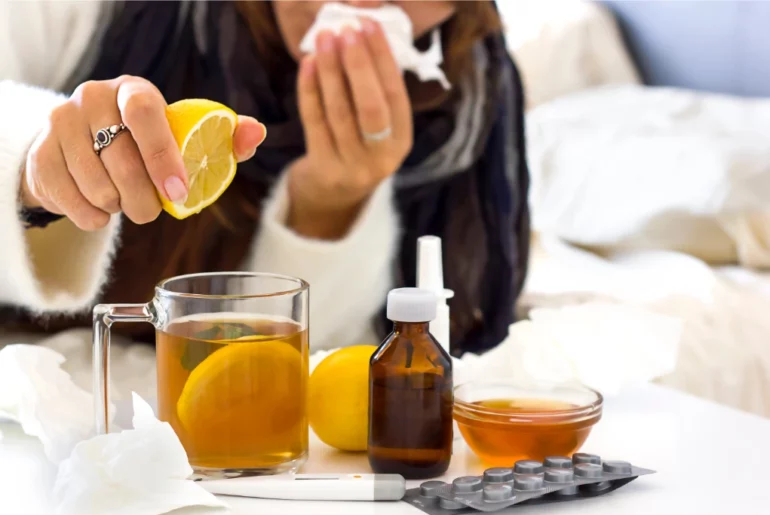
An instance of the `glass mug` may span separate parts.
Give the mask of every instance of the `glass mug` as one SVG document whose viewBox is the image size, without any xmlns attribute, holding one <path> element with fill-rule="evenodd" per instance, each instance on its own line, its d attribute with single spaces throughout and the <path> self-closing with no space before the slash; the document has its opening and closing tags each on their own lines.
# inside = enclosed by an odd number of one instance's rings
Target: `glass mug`
<svg viewBox="0 0 770 515">
<path fill-rule="evenodd" d="M 147 304 L 96 305 L 93 315 L 94 397 L 97 435 L 109 432 L 109 361 L 110 327 L 115 322 L 148 322 L 156 327 L 158 416 L 172 426 L 185 448 L 191 465 L 197 474 L 206 476 L 271 474 L 296 471 L 308 457 L 308 425 L 306 403 L 308 375 L 308 284 L 300 279 L 272 274 L 232 272 L 186 275 L 165 280 L 156 286 L 154 298 Z"/>
</svg>

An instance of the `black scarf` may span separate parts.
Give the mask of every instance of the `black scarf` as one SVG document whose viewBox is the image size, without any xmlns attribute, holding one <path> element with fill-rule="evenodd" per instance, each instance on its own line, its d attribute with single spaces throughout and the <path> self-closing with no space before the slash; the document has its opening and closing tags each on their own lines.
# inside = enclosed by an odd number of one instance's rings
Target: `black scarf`
<svg viewBox="0 0 770 515">
<path fill-rule="evenodd" d="M 526 274 L 529 239 L 529 219 L 527 203 L 528 175 L 524 154 L 523 93 L 520 79 L 501 36 L 491 36 L 474 47 L 475 69 L 439 108 L 414 114 L 415 145 L 395 179 L 395 199 L 402 226 L 401 246 L 394 271 L 397 285 L 415 286 L 416 238 L 430 233 L 443 238 L 445 285 L 456 292 L 451 305 L 452 353 L 458 355 L 466 351 L 481 352 L 501 342 L 514 318 L 514 307 Z M 304 141 L 295 98 L 296 64 L 288 59 L 280 72 L 266 69 L 254 48 L 249 29 L 232 2 L 147 2 L 124 2 L 100 42 L 101 51 L 87 77 L 77 79 L 105 80 L 124 74 L 144 77 L 157 85 L 169 103 L 183 98 L 200 97 L 223 102 L 239 113 L 255 117 L 267 126 L 269 135 L 253 159 L 239 165 L 239 175 L 271 185 L 286 165 L 304 153 Z"/>
</svg>

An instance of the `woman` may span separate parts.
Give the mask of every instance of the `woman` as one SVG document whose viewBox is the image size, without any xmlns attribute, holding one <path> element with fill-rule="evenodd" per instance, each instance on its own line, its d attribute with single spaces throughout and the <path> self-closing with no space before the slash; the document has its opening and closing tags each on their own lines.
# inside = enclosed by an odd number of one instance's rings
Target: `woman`
<svg viewBox="0 0 770 515">
<path fill-rule="evenodd" d="M 0 48 L 0 221 L 6 232 L 0 266 L 7 274 L 0 287 L 0 301 L 32 312 L 27 322 L 49 330 L 87 323 L 87 309 L 95 302 L 138 302 L 150 299 L 154 284 L 164 277 L 190 272 L 241 269 L 282 273 L 305 278 L 311 285 L 312 349 L 376 341 L 385 329 L 382 309 L 387 290 L 397 285 L 415 285 L 416 238 L 435 233 L 445 242 L 445 283 L 456 292 L 452 307 L 452 353 L 485 350 L 504 339 L 526 271 L 529 235 L 521 83 L 506 50 L 493 2 L 394 2 L 411 17 L 418 47 L 426 43 L 434 27 L 441 31 L 447 77 L 454 87 L 446 93 L 437 83 L 421 83 L 399 72 L 379 25 L 363 20 L 362 30 L 319 34 L 316 55 L 303 57 L 298 46 L 323 2 L 274 1 L 270 2 L 22 2 L 1 4 L 0 19 L 10 40 Z M 234 143 L 240 163 L 235 182 L 215 204 L 198 215 L 179 222 L 161 212 L 157 194 L 174 201 L 186 195 L 187 177 L 163 113 L 165 103 L 197 96 L 229 104 L 241 117 Z M 97 156 L 93 149 L 95 131 L 122 122 L 130 129 Z M 348 2 L 373 9 L 384 1 Z M 371 134 L 391 133 L 384 141 L 373 141 Z"/>
</svg>

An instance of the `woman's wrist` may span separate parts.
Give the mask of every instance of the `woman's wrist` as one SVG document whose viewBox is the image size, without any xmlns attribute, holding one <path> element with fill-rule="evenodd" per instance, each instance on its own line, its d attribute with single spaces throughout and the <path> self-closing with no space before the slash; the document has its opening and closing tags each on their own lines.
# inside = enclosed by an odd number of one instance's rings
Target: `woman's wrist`
<svg viewBox="0 0 770 515">
<path fill-rule="evenodd" d="M 293 201 L 290 196 L 286 225 L 293 231 L 303 237 L 322 240 L 338 240 L 345 237 L 359 215 L 363 204 L 332 210 L 324 208 L 316 209 L 311 205 Z"/>
<path fill-rule="evenodd" d="M 311 169 L 312 163 L 305 157 L 296 161 L 289 170 L 287 189 L 288 203 L 285 222 L 286 226 L 299 235 L 308 238 L 333 241 L 344 238 L 357 219 L 372 192 L 364 191 L 354 195 L 352 191 L 346 191 L 344 196 L 341 191 L 324 191 L 313 179 L 317 174 Z"/>
<path fill-rule="evenodd" d="M 45 209 L 38 200 L 31 192 L 27 186 L 24 170 L 22 170 L 18 194 L 18 218 L 25 228 L 45 228 L 51 223 L 64 218 L 63 215 L 52 213 Z"/>
<path fill-rule="evenodd" d="M 22 183 L 19 190 L 19 202 L 22 208 L 31 209 L 37 209 L 43 207 L 39 201 L 27 188 L 23 176 L 22 178 Z"/>
</svg>

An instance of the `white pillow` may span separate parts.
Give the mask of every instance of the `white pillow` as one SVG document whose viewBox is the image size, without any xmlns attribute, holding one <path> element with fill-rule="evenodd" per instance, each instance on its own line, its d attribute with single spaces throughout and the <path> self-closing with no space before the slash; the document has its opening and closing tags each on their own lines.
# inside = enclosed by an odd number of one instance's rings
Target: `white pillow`
<svg viewBox="0 0 770 515">
<path fill-rule="evenodd" d="M 508 46 L 522 74 L 528 109 L 560 96 L 603 84 L 627 84 L 639 82 L 638 74 L 626 49 L 614 17 L 607 8 L 597 3 L 584 0 L 550 0 L 545 2 L 528 0 L 504 0 L 497 3 L 504 23 Z"/>
<path fill-rule="evenodd" d="M 685 251 L 711 263 L 738 262 L 750 266 L 770 266 L 770 99 L 749 99 L 666 88 L 627 85 L 596 88 L 560 98 L 532 110 L 527 117 L 528 158 L 532 177 L 531 200 L 534 229 L 583 246 L 609 250 L 657 248 Z"/>
</svg>

